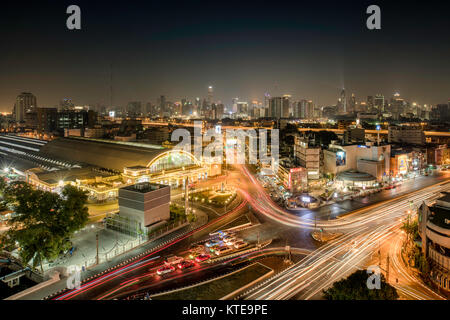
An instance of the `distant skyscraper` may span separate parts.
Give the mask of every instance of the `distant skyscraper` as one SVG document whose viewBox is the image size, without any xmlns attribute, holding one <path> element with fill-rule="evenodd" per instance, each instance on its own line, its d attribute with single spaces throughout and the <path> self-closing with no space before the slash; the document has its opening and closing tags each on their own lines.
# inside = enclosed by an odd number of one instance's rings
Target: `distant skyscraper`
<svg viewBox="0 0 450 320">
<path fill-rule="evenodd" d="M 342 113 L 347 113 L 347 102 L 346 97 L 345 88 L 343 88 L 340 95 L 339 104 L 339 112 Z"/>
<path fill-rule="evenodd" d="M 246 102 L 237 102 L 237 113 L 240 114 L 248 114 L 248 103 Z"/>
<path fill-rule="evenodd" d="M 450 109 L 448 104 L 437 104 L 436 107 L 438 111 L 440 121 L 450 121 Z"/>
<path fill-rule="evenodd" d="M 238 104 L 237 106 L 239 99 L 240 98 L 235 97 L 237 98 L 233 98 L 232 101 L 232 105 L 231 112 L 233 113 L 237 113 L 238 109 Z"/>
<path fill-rule="evenodd" d="M 160 116 L 163 116 L 166 111 L 167 104 L 166 101 L 166 97 L 163 95 L 161 95 L 160 98 Z"/>
<path fill-rule="evenodd" d="M 399 119 L 401 113 L 402 114 L 404 110 L 404 108 L 405 102 L 403 98 L 401 98 L 399 93 L 395 93 L 391 100 L 390 112 L 391 112 L 394 119 L 397 120 Z"/>
<path fill-rule="evenodd" d="M 75 105 L 74 104 L 70 98 L 65 98 L 60 101 L 60 109 L 62 110 L 66 110 L 70 109 L 70 110 L 74 109 Z"/>
<path fill-rule="evenodd" d="M 213 88 L 214 87 L 210 86 L 208 88 L 208 105 L 211 106 L 214 101 L 213 94 Z"/>
<path fill-rule="evenodd" d="M 274 97 L 270 98 L 269 103 L 269 110 L 268 115 L 269 117 L 278 119 L 283 118 L 288 118 L 289 116 L 289 105 L 290 101 L 289 98 L 291 97 L 286 95 L 282 97 Z"/>
<path fill-rule="evenodd" d="M 199 114 L 200 116 L 201 104 L 201 99 L 198 97 L 196 97 L 195 102 L 193 113 L 198 116 Z"/>
<path fill-rule="evenodd" d="M 384 112 L 384 106 L 385 102 L 384 100 L 384 96 L 380 94 L 375 95 L 374 106 L 379 113 Z"/>
<path fill-rule="evenodd" d="M 289 118 L 291 114 L 291 95 L 289 95 L 285 94 L 287 95 L 283 95 L 283 103 L 282 114 L 282 118 Z"/>
<path fill-rule="evenodd" d="M 293 108 L 293 117 L 296 119 L 301 119 L 301 102 L 299 101 L 297 102 L 295 102 Z"/>
<path fill-rule="evenodd" d="M 348 111 L 351 112 L 355 112 L 356 106 L 356 99 L 355 94 L 352 93 L 352 94 L 349 100 L 349 106 Z"/>
<path fill-rule="evenodd" d="M 32 112 L 36 111 L 37 105 L 37 101 L 35 96 L 31 93 L 26 92 L 22 92 L 21 94 L 17 96 L 13 111 L 13 113 L 15 117 L 16 122 L 21 122 L 25 120 L 25 114 L 28 112 Z"/>
<path fill-rule="evenodd" d="M 140 101 L 131 101 L 133 102 L 129 102 L 126 109 L 128 115 L 133 117 L 140 116 L 140 115 L 142 112 L 142 106 Z"/>
<path fill-rule="evenodd" d="M 294 118 L 307 119 L 311 119 L 315 117 L 314 112 L 314 104 L 312 100 L 309 100 L 303 99 L 299 102 L 298 102 L 294 109 Z"/>
</svg>

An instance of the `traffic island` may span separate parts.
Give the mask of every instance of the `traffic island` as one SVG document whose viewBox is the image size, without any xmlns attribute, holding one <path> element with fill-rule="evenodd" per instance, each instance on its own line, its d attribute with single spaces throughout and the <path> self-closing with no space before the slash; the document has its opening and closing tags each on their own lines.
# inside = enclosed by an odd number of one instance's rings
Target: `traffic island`
<svg viewBox="0 0 450 320">
<path fill-rule="evenodd" d="M 246 289 L 252 286 L 273 274 L 273 270 L 259 263 L 255 263 L 244 268 L 221 277 L 194 285 L 190 287 L 161 294 L 151 296 L 152 300 L 220 300 L 230 299 Z"/>
<path fill-rule="evenodd" d="M 319 242 L 327 242 L 335 239 L 342 235 L 342 233 L 330 232 L 322 231 L 318 230 L 320 231 L 315 231 L 311 232 L 311 235 L 313 239 Z"/>
</svg>

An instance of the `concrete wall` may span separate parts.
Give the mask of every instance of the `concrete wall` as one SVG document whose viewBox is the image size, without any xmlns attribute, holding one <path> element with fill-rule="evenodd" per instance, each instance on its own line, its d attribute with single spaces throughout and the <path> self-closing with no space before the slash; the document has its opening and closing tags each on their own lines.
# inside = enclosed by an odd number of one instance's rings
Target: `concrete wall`
<svg viewBox="0 0 450 320">
<path fill-rule="evenodd" d="M 128 217 L 141 223 L 141 228 L 162 220 L 170 220 L 170 187 L 167 186 L 162 188 L 144 193 L 138 191 L 128 190 L 124 188 L 119 189 L 119 211 L 121 216 Z"/>
</svg>

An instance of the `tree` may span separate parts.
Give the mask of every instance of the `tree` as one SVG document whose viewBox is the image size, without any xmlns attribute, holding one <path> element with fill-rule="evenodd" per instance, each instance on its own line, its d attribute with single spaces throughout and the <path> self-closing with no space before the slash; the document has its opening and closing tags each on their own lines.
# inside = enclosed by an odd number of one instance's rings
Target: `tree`
<svg viewBox="0 0 450 320">
<path fill-rule="evenodd" d="M 13 182 L 7 189 L 5 193 L 10 197 L 16 215 L 10 220 L 10 229 L 2 236 L 1 243 L 3 249 L 19 246 L 19 254 L 24 264 L 32 263 L 33 268 L 40 265 L 42 271 L 42 264 L 45 260 L 49 261 L 53 260 L 71 247 L 70 237 L 78 230 L 85 226 L 89 216 L 88 209 L 85 205 L 87 198 L 87 193 L 69 185 L 65 186 L 61 194 L 53 193 L 34 189 L 29 185 L 23 182 Z"/>
<path fill-rule="evenodd" d="M 405 231 L 408 236 L 410 241 L 414 241 L 415 239 L 419 238 L 419 228 L 418 221 L 419 220 L 415 219 L 412 221 L 410 221 L 410 215 L 406 221 L 405 221 L 401 227 L 401 229 Z"/>
<path fill-rule="evenodd" d="M 384 276 L 381 273 L 381 285 L 380 289 L 368 289 L 367 282 L 369 275 L 365 270 L 358 270 L 345 279 L 335 282 L 332 287 L 325 291 L 323 291 L 324 295 L 327 300 L 394 300 L 398 299 L 398 294 L 395 288 L 386 283 Z"/>
<path fill-rule="evenodd" d="M 8 204 L 9 204 L 11 200 L 7 192 L 7 189 L 8 185 L 5 178 L 1 177 L 0 178 L 0 211 L 6 210 L 8 208 Z"/>
</svg>

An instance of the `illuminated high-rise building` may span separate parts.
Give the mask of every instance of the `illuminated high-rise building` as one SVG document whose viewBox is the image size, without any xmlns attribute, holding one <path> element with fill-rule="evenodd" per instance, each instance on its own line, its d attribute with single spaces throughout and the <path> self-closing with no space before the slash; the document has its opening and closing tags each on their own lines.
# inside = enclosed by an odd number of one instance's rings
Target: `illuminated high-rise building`
<svg viewBox="0 0 450 320">
<path fill-rule="evenodd" d="M 21 122 L 25 120 L 25 114 L 31 112 L 35 112 L 37 107 L 37 101 L 35 96 L 31 93 L 26 92 L 22 92 L 21 94 L 17 96 L 13 111 L 13 114 L 15 118 L 16 122 Z"/>
<path fill-rule="evenodd" d="M 382 94 L 377 94 L 375 97 L 374 102 L 374 106 L 375 108 L 379 113 L 384 112 L 384 106 L 385 102 L 384 97 Z"/>
<path fill-rule="evenodd" d="M 283 118 L 288 118 L 289 116 L 289 109 L 290 99 L 289 101 L 290 96 L 286 95 L 282 97 L 274 97 L 270 98 L 269 103 L 269 110 L 268 115 L 269 117 L 278 119 Z"/>
<path fill-rule="evenodd" d="M 401 117 L 400 116 L 404 111 L 405 102 L 403 98 L 401 98 L 399 93 L 397 91 L 391 99 L 390 109 L 389 111 L 391 112 L 394 119 L 397 120 Z"/>
<path fill-rule="evenodd" d="M 232 100 L 232 104 L 231 109 L 230 111 L 233 113 L 236 113 L 238 110 L 238 104 L 237 106 L 239 99 L 240 98 L 235 97 L 237 98 L 233 98 Z"/>
<path fill-rule="evenodd" d="M 160 101 L 160 113 L 159 111 L 161 118 L 164 114 L 164 112 L 166 112 L 167 103 L 166 102 L 166 97 L 163 95 L 161 95 L 160 98 L 159 103 Z"/>
<path fill-rule="evenodd" d="M 339 101 L 338 102 L 338 111 L 341 113 L 347 113 L 347 103 L 345 89 L 344 87 L 341 92 Z"/>
<path fill-rule="evenodd" d="M 210 86 L 208 88 L 208 96 L 207 101 L 209 106 L 211 106 L 214 101 L 213 96 L 213 88 L 214 87 Z"/>
<path fill-rule="evenodd" d="M 354 93 L 353 92 L 349 100 L 349 102 L 348 111 L 351 112 L 355 112 L 356 106 L 356 97 Z"/>
<path fill-rule="evenodd" d="M 366 110 L 361 110 L 364 112 L 370 111 L 374 106 L 374 97 L 372 96 L 368 96 L 367 99 L 366 108 L 367 106 Z"/>
</svg>

